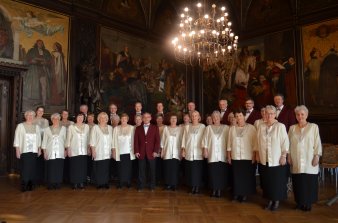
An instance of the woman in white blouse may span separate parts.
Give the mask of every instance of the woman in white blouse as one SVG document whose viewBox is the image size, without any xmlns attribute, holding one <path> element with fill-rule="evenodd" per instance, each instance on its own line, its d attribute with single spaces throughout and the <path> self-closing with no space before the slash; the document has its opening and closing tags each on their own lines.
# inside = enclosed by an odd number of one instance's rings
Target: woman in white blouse
<svg viewBox="0 0 338 223">
<path fill-rule="evenodd" d="M 31 110 L 24 112 L 24 116 L 26 121 L 22 123 L 18 124 L 18 125 L 15 131 L 15 136 L 13 145 L 16 150 L 16 156 L 20 161 L 20 172 L 22 184 L 22 192 L 34 190 L 33 189 L 36 179 L 37 157 L 41 155 L 41 149 L 40 151 L 41 141 L 40 128 L 36 125 L 32 124 L 35 116 L 35 112 Z"/>
<path fill-rule="evenodd" d="M 113 147 L 112 141 L 113 129 L 110 125 L 107 124 L 109 119 L 107 113 L 101 112 L 98 116 L 98 125 L 93 125 L 90 136 L 90 143 L 91 151 L 93 162 L 93 170 L 95 178 L 95 182 L 98 189 L 103 189 L 101 188 L 109 189 L 109 180 L 111 151 Z"/>
<path fill-rule="evenodd" d="M 132 177 L 132 161 L 135 160 L 134 149 L 134 133 L 135 127 L 128 124 L 129 117 L 126 113 L 122 113 L 120 118 L 121 124 L 114 128 L 113 135 L 113 157 L 117 162 L 119 181 L 117 187 L 121 188 L 125 186 L 130 189 Z"/>
<path fill-rule="evenodd" d="M 66 128 L 60 125 L 60 120 L 61 116 L 57 113 L 51 114 L 52 125 L 48 128 L 45 129 L 42 143 L 41 148 L 42 148 L 47 165 L 47 177 L 48 189 L 60 189 L 63 178 L 63 173 L 65 153 Z"/>
<path fill-rule="evenodd" d="M 181 154 L 180 154 L 182 142 L 182 127 L 176 125 L 178 119 L 176 114 L 172 114 L 170 117 L 170 125 L 164 127 L 163 133 L 161 139 L 161 158 L 163 159 L 164 175 L 164 179 L 166 187 L 164 188 L 167 190 L 171 190 L 175 191 L 177 187 L 178 181 L 178 177 L 180 164 Z"/>
<path fill-rule="evenodd" d="M 255 121 L 254 125 L 257 130 L 259 126 L 259 125 L 265 122 L 266 122 L 267 119 L 266 112 L 265 113 L 266 108 L 264 106 L 262 109 L 261 107 L 260 113 L 261 111 L 261 116 L 262 118 Z"/>
<path fill-rule="evenodd" d="M 254 165 L 256 159 L 255 156 L 257 148 L 257 134 L 256 130 L 254 126 L 245 122 L 245 110 L 238 110 L 234 112 L 237 124 L 238 125 L 230 127 L 227 145 L 227 149 L 228 161 L 232 166 L 233 200 L 237 200 L 243 202 L 247 200 L 247 196 L 256 193 L 256 188 L 255 169 L 256 165 Z"/>
<path fill-rule="evenodd" d="M 290 152 L 288 158 L 291 168 L 293 187 L 294 197 L 297 204 L 296 208 L 305 211 L 310 211 L 313 203 L 317 202 L 318 196 L 318 182 L 319 162 L 319 158 L 322 154 L 322 147 L 319 133 L 319 129 L 316 124 L 307 122 L 308 110 L 304 105 L 295 107 L 295 112 L 298 123 L 290 127 L 288 135 L 289 135 L 290 145 Z"/>
<path fill-rule="evenodd" d="M 203 169 L 204 164 L 202 143 L 205 125 L 200 123 L 201 118 L 198 111 L 192 111 L 191 116 L 192 124 L 184 126 L 182 142 L 182 157 L 185 158 L 185 177 L 188 185 L 191 186 L 191 194 L 199 194 L 199 189 L 202 183 Z"/>
<path fill-rule="evenodd" d="M 221 115 L 219 111 L 214 111 L 211 115 L 212 120 L 213 124 L 207 126 L 205 130 L 204 137 L 202 145 L 204 149 L 204 157 L 208 159 L 208 166 L 209 184 L 211 188 L 212 192 L 210 196 L 219 198 L 221 195 L 221 191 L 224 190 L 227 185 L 228 173 L 228 169 L 226 165 L 226 149 L 229 127 L 220 123 L 221 119 Z"/>
<path fill-rule="evenodd" d="M 259 126 L 257 135 L 258 137 L 258 144 L 259 160 L 262 165 L 262 178 L 263 196 L 269 200 L 269 201 L 265 209 L 275 211 L 279 206 L 279 201 L 287 198 L 287 173 L 288 169 L 286 165 L 286 157 L 289 151 L 289 141 L 285 126 L 284 124 L 280 123 L 275 119 L 276 115 L 276 107 L 269 105 L 266 108 L 267 121 Z"/>
<path fill-rule="evenodd" d="M 76 117 L 76 124 L 69 126 L 65 146 L 67 150 L 67 153 L 70 158 L 70 182 L 74 190 L 79 189 L 84 189 L 84 183 L 86 182 L 87 172 L 87 157 L 89 146 L 89 126 L 83 123 L 85 117 L 83 113 L 79 113 Z"/>
<path fill-rule="evenodd" d="M 38 106 L 36 109 L 36 116 L 33 122 L 35 125 L 39 126 L 41 137 L 41 142 L 43 139 L 44 131 L 49 127 L 49 123 L 47 119 L 43 118 L 44 112 L 45 110 L 43 106 Z M 45 166 L 46 164 L 43 156 L 39 156 L 37 162 L 37 184 L 41 185 L 42 184 L 46 181 L 45 170 Z"/>
</svg>

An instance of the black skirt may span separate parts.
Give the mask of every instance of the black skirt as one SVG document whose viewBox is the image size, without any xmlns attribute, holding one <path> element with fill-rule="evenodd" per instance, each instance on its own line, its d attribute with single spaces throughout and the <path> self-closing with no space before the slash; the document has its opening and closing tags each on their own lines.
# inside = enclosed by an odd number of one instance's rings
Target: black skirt
<svg viewBox="0 0 338 223">
<path fill-rule="evenodd" d="M 270 167 L 266 165 L 262 167 L 263 195 L 266 198 L 273 201 L 277 201 L 287 199 L 287 172 L 288 168 L 285 166 L 278 166 Z"/>
<path fill-rule="evenodd" d="M 70 169 L 70 182 L 73 184 L 85 183 L 86 182 L 87 174 L 87 155 L 80 155 L 78 156 L 70 157 L 69 167 Z"/>
<path fill-rule="evenodd" d="M 318 201 L 318 174 L 307 174 L 301 173 L 303 174 L 292 174 L 292 180 L 295 202 L 300 205 L 310 205 Z"/>
<path fill-rule="evenodd" d="M 38 159 L 37 153 L 33 153 L 29 152 L 31 153 L 22 153 L 20 157 L 20 163 L 21 179 L 24 184 L 26 184 L 30 182 L 34 184 L 36 183 L 37 162 L 37 157 Z"/>
<path fill-rule="evenodd" d="M 47 164 L 47 181 L 49 184 L 53 184 L 55 183 L 59 184 L 62 183 L 63 179 L 63 173 L 64 163 L 64 159 L 51 159 L 46 162 Z"/>
<path fill-rule="evenodd" d="M 157 182 L 161 182 L 163 179 L 163 161 L 161 157 L 157 157 L 155 158 L 156 168 L 156 180 Z"/>
<path fill-rule="evenodd" d="M 70 182 L 70 159 L 69 157 L 65 157 L 64 161 L 63 176 L 63 182 L 68 183 Z"/>
<path fill-rule="evenodd" d="M 251 160 L 232 160 L 231 163 L 232 163 L 233 179 L 233 195 L 238 196 L 245 196 L 253 194 L 256 192 L 256 180 L 255 176 L 256 166 L 254 163 L 253 165 Z"/>
<path fill-rule="evenodd" d="M 47 178 L 47 171 L 46 162 L 44 158 L 43 154 L 38 157 L 37 156 L 36 171 L 36 178 L 37 184 L 39 184 L 41 185 L 45 183 Z"/>
<path fill-rule="evenodd" d="M 179 172 L 180 165 L 180 161 L 177 159 L 165 159 L 167 160 L 163 160 L 164 174 L 164 180 L 166 185 L 171 186 L 177 186 L 178 182 Z"/>
<path fill-rule="evenodd" d="M 185 163 L 185 176 L 187 185 L 193 187 L 199 187 L 202 185 L 203 169 L 204 160 L 198 160 L 190 161 L 186 160 Z"/>
<path fill-rule="evenodd" d="M 93 168 L 95 179 L 95 184 L 99 186 L 104 185 L 109 183 L 110 165 L 110 159 L 104 159 L 106 160 L 93 161 Z"/>
<path fill-rule="evenodd" d="M 210 162 L 212 163 L 208 163 L 208 167 L 209 183 L 210 189 L 215 190 L 224 190 L 228 183 L 228 169 L 225 162 Z"/>
<path fill-rule="evenodd" d="M 121 155 L 120 156 L 120 161 L 117 162 L 118 172 L 120 186 L 122 186 L 124 184 L 131 184 L 132 176 L 132 161 L 130 158 L 130 154 L 123 154 Z"/>
</svg>

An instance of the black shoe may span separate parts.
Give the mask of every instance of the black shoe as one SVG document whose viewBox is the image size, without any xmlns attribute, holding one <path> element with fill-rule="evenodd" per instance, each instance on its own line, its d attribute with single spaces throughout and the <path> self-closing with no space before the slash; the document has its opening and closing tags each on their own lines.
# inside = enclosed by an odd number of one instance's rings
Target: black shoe
<svg viewBox="0 0 338 223">
<path fill-rule="evenodd" d="M 105 189 L 109 189 L 110 188 L 109 184 L 105 184 L 104 187 Z"/>
<path fill-rule="evenodd" d="M 217 190 L 216 193 L 215 197 L 220 198 L 221 196 L 221 190 Z"/>
<path fill-rule="evenodd" d="M 171 186 L 171 189 L 172 191 L 176 191 L 176 186 Z"/>
<path fill-rule="evenodd" d="M 169 185 L 168 185 L 164 187 L 164 190 L 168 190 L 166 191 L 171 190 L 171 186 Z"/>
<path fill-rule="evenodd" d="M 130 189 L 131 185 L 129 181 L 126 185 L 127 189 Z"/>
<path fill-rule="evenodd" d="M 312 209 L 311 205 L 304 205 L 302 210 L 306 212 L 312 211 L 310 210 Z"/>
<path fill-rule="evenodd" d="M 192 187 L 190 194 L 191 192 L 191 194 L 195 194 L 196 188 L 197 187 Z"/>
<path fill-rule="evenodd" d="M 210 193 L 210 197 L 216 197 L 216 190 L 213 190 L 211 194 Z"/>
<path fill-rule="evenodd" d="M 28 191 L 32 191 L 33 190 L 33 186 L 32 182 L 29 182 L 27 185 L 27 189 Z"/>
<path fill-rule="evenodd" d="M 234 202 L 238 201 L 238 196 L 236 195 L 234 195 L 232 199 L 232 202 Z"/>
<path fill-rule="evenodd" d="M 143 188 L 142 187 L 138 187 L 137 190 L 138 192 L 142 192 Z"/>
<path fill-rule="evenodd" d="M 49 190 L 55 189 L 54 188 L 50 183 L 47 188 Z"/>
<path fill-rule="evenodd" d="M 241 196 L 240 201 L 242 203 L 246 202 L 247 200 L 247 196 Z"/>
<path fill-rule="evenodd" d="M 28 191 L 27 190 L 27 184 L 25 184 L 23 183 L 21 187 L 21 191 L 24 192 Z"/>
<path fill-rule="evenodd" d="M 120 190 L 121 188 L 122 190 L 122 187 L 119 183 L 116 187 L 116 189 Z"/>
<path fill-rule="evenodd" d="M 276 211 L 279 207 L 279 201 L 274 201 L 274 202 L 271 208 L 271 211 Z"/>
<path fill-rule="evenodd" d="M 199 192 L 199 187 L 195 187 L 195 193 L 193 194 L 199 194 L 200 190 Z"/>
<path fill-rule="evenodd" d="M 73 190 L 77 190 L 78 188 L 78 184 L 73 184 L 72 188 Z"/>
<path fill-rule="evenodd" d="M 299 204 L 298 204 L 293 208 L 296 210 L 303 210 L 303 206 Z"/>
<path fill-rule="evenodd" d="M 79 184 L 79 189 L 84 189 L 84 184 L 82 183 Z"/>
<path fill-rule="evenodd" d="M 273 204 L 272 200 L 271 199 L 265 207 L 265 210 L 271 210 L 271 208 Z"/>
</svg>

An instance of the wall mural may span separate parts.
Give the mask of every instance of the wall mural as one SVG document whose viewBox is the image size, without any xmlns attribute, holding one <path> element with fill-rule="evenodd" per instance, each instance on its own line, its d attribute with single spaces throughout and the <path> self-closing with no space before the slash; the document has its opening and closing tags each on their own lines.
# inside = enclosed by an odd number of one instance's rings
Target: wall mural
<svg viewBox="0 0 338 223">
<path fill-rule="evenodd" d="M 254 98 L 256 108 L 260 108 L 268 104 L 273 104 L 273 94 L 280 93 L 284 95 L 286 104 L 293 106 L 297 105 L 296 86 L 296 81 L 294 47 L 294 36 L 292 30 L 278 33 L 264 36 L 264 37 L 244 42 L 241 42 L 241 47 L 238 52 L 236 64 L 230 75 L 228 75 L 224 66 L 221 62 L 211 66 L 204 65 L 203 70 L 204 85 L 203 90 L 204 112 L 211 113 L 217 106 L 217 102 L 214 98 L 226 98 L 232 108 L 238 108 L 243 106 L 247 97 Z"/>
<path fill-rule="evenodd" d="M 69 17 L 62 15 L 26 4 L 7 0 L 0 1 L 0 57 L 10 59 L 23 61 L 28 67 L 28 71 L 24 77 L 23 90 L 23 110 L 34 109 L 39 105 L 44 105 L 47 112 L 58 111 L 66 107 L 68 71 L 68 67 Z"/>
<path fill-rule="evenodd" d="M 156 102 L 163 102 L 168 111 L 176 112 L 181 116 L 186 103 L 186 78 L 185 70 L 181 66 L 170 61 L 163 51 L 159 46 L 147 41 L 106 28 L 101 28 L 101 58 L 100 63 L 101 79 L 101 91 L 104 105 L 107 106 L 111 103 L 116 103 L 119 108 L 119 112 L 124 112 L 131 113 L 134 108 L 134 103 L 138 101 L 142 102 L 145 111 L 155 112 Z"/>
<path fill-rule="evenodd" d="M 314 114 L 327 113 L 338 113 L 338 54 L 337 50 L 338 42 L 338 19 L 302 27 L 303 51 L 303 64 L 304 76 L 305 100 L 306 104 L 310 106 L 311 110 Z"/>
</svg>

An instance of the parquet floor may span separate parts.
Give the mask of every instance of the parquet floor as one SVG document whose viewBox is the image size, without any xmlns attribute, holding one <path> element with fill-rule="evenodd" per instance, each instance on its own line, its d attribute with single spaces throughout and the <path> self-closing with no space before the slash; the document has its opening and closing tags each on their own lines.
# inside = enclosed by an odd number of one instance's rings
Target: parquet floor
<svg viewBox="0 0 338 223">
<path fill-rule="evenodd" d="M 262 208 L 266 201 L 261 198 L 260 191 L 257 195 L 250 197 L 248 203 L 232 203 L 228 195 L 220 199 L 210 198 L 207 191 L 200 195 L 189 195 L 184 187 L 175 192 L 168 192 L 158 188 L 153 192 L 147 191 L 137 192 L 134 188 L 118 190 L 114 187 L 108 190 L 98 190 L 91 186 L 83 191 L 72 191 L 67 185 L 57 191 L 49 191 L 44 187 L 40 187 L 32 192 L 20 193 L 19 188 L 19 179 L 15 177 L 0 177 L 0 222 L 13 223 L 39 222 L 54 223 L 64 222 L 95 223 L 108 223 L 112 222 L 123 223 L 135 222 L 140 223 L 182 222 L 215 223 L 295 223 L 325 223 L 338 222 L 338 202 L 329 207 L 325 205 L 327 199 L 335 195 L 335 187 L 329 183 L 320 186 L 320 201 L 314 206 L 312 212 L 305 212 L 293 210 L 294 204 L 291 193 L 288 200 L 282 203 L 280 209 L 275 212 L 267 211 Z"/>
</svg>

